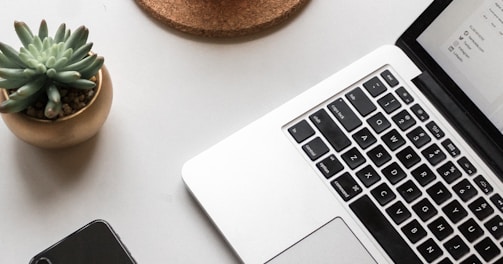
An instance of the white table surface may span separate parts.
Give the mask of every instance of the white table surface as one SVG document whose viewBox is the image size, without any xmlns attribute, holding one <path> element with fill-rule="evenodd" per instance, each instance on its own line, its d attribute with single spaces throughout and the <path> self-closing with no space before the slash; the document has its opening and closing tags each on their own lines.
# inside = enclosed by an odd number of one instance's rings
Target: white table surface
<svg viewBox="0 0 503 264">
<path fill-rule="evenodd" d="M 158 23 L 145 14 L 133 0 L 50 0 L 44 1 L 22 0 L 0 0 L 3 12 L 0 18 L 0 41 L 19 47 L 19 42 L 13 28 L 13 20 L 23 20 L 36 31 L 41 19 L 46 18 L 52 35 L 62 21 L 72 29 L 84 24 L 90 28 L 90 41 L 95 42 L 94 51 L 104 56 L 114 84 L 114 100 L 110 116 L 98 136 L 80 146 L 63 150 L 41 150 L 21 142 L 0 121 L 0 263 L 27 263 L 32 256 L 92 220 L 100 217 L 110 222 L 139 263 L 239 263 L 237 259 L 186 189 L 181 178 L 181 167 L 186 160 L 379 46 L 393 43 L 400 34 L 432 0 L 405 1 L 401 0 L 312 0 L 301 13 L 288 23 L 267 32 L 251 37 L 229 40 L 206 39 L 180 33 Z"/>
</svg>

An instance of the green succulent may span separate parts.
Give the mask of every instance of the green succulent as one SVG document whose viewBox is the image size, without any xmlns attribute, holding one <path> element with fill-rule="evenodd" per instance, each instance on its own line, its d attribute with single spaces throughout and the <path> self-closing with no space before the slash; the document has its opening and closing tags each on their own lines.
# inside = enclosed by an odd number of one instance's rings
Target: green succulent
<svg viewBox="0 0 503 264">
<path fill-rule="evenodd" d="M 47 118 L 52 119 L 58 116 L 62 108 L 60 88 L 65 87 L 80 89 L 91 89 L 95 87 L 95 82 L 89 79 L 95 76 L 104 63 L 104 58 L 90 53 L 93 43 L 87 43 L 89 31 L 86 27 L 80 26 L 73 32 L 66 28 L 66 24 L 61 24 L 53 37 L 48 35 L 48 29 L 46 21 L 42 20 L 39 28 L 38 35 L 34 35 L 28 26 L 23 22 L 14 21 L 14 28 L 23 46 L 17 51 L 8 45 L 0 42 L 0 87 L 10 91 L 9 98 L 0 104 L 0 112 L 9 113 L 22 111 L 43 97 L 47 98 L 44 114 Z"/>
</svg>

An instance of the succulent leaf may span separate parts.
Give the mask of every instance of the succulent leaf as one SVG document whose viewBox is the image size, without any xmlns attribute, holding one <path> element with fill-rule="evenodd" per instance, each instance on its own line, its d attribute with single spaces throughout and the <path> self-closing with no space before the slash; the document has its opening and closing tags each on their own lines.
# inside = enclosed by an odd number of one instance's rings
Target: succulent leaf
<svg viewBox="0 0 503 264">
<path fill-rule="evenodd" d="M 65 32 L 65 34 L 63 38 L 63 42 L 66 42 L 70 36 L 71 34 L 71 30 L 67 29 Z"/>
<path fill-rule="evenodd" d="M 51 85 L 47 88 L 46 93 L 48 98 L 48 102 L 46 105 L 44 113 L 45 116 L 51 119 L 57 117 L 60 112 L 62 108 L 61 97 L 59 91 L 59 90 L 55 85 Z"/>
<path fill-rule="evenodd" d="M 54 66 L 56 62 L 56 58 L 53 56 L 49 56 L 49 57 L 46 62 L 45 65 L 49 68 L 54 68 Z"/>
<path fill-rule="evenodd" d="M 36 58 L 40 56 L 41 55 L 39 49 L 38 50 L 34 44 L 29 44 L 26 50 L 23 46 L 20 50 L 20 53 L 24 53 L 31 56 L 32 58 Z"/>
<path fill-rule="evenodd" d="M 34 36 L 32 44 L 34 44 L 37 50 L 42 51 L 43 49 L 43 45 L 42 41 L 39 36 Z"/>
<path fill-rule="evenodd" d="M 57 103 L 60 102 L 61 102 L 61 97 L 59 91 L 59 89 L 54 85 L 50 85 L 47 89 L 47 95 L 49 100 Z"/>
<path fill-rule="evenodd" d="M 46 78 L 42 76 L 34 80 L 27 83 L 19 88 L 15 92 L 10 95 L 9 94 L 9 99 L 14 100 L 23 100 L 33 95 L 39 91 L 40 91 L 43 86 L 44 86 L 46 79 Z"/>
<path fill-rule="evenodd" d="M 104 58 L 100 56 L 98 56 L 89 66 L 80 71 L 81 74 L 83 79 L 89 79 L 96 74 L 103 65 L 104 63 Z"/>
<path fill-rule="evenodd" d="M 57 71 L 53 69 L 49 69 L 47 72 L 47 76 L 59 82 L 66 83 L 72 83 L 80 79 L 80 73 L 76 71 L 71 71 L 57 72 Z M 54 72 L 53 74 L 49 75 L 49 72 Z"/>
<path fill-rule="evenodd" d="M 0 42 L 0 50 L 11 62 L 16 64 L 21 67 L 26 67 L 26 66 L 21 60 L 19 57 L 19 53 L 7 44 Z"/>
<path fill-rule="evenodd" d="M 66 30 L 66 26 L 63 22 L 58 28 L 55 35 L 54 40 L 56 43 L 63 42 L 65 37 Z"/>
<path fill-rule="evenodd" d="M 20 87 L 30 81 L 29 79 L 0 79 L 0 88 L 9 89 L 15 89 Z"/>
<path fill-rule="evenodd" d="M 0 68 L 0 77 L 1 77 L 5 79 L 22 79 L 26 78 L 25 74 L 24 69 L 5 68 Z"/>
<path fill-rule="evenodd" d="M 57 59 L 53 67 L 54 69 L 59 70 L 64 66 L 67 64 L 68 60 L 68 58 L 66 57 L 62 57 L 58 59 Z"/>
<path fill-rule="evenodd" d="M 71 83 L 69 83 L 70 86 L 77 89 L 82 89 L 86 90 L 94 88 L 96 85 L 96 83 L 92 81 L 85 79 L 79 79 Z"/>
<path fill-rule="evenodd" d="M 38 36 L 42 39 L 44 39 L 48 37 L 48 28 L 47 24 L 45 20 L 42 20 L 39 28 Z"/>
<path fill-rule="evenodd" d="M 19 65 L 13 62 L 2 53 L 0 53 L 0 67 L 7 68 L 18 68 L 19 66 Z"/>
<path fill-rule="evenodd" d="M 75 51 L 70 58 L 68 62 L 68 64 L 71 64 L 83 59 L 84 57 L 88 56 L 88 55 L 92 48 L 93 44 L 92 42 L 91 42 L 84 45 L 83 45 L 76 50 Z"/>
<path fill-rule="evenodd" d="M 33 34 L 27 25 L 23 22 L 16 21 L 14 24 L 15 30 L 18 36 L 22 43 L 25 47 L 33 41 Z"/>
<path fill-rule="evenodd" d="M 83 32 L 80 37 L 76 42 L 75 47 L 74 45 L 73 49 L 77 49 L 86 44 L 88 39 L 89 33 L 89 29 L 84 27 Z"/>
<path fill-rule="evenodd" d="M 85 57 L 85 58 L 70 65 L 66 65 L 68 66 L 64 67 L 64 70 L 70 70 L 79 71 L 84 69 L 91 65 L 96 59 L 98 55 L 94 54 L 93 55 Z"/>
<path fill-rule="evenodd" d="M 32 96 L 25 99 L 19 100 L 13 100 L 11 99 L 3 101 L 0 105 L 0 112 L 5 113 L 19 112 L 25 109 L 36 101 L 37 97 Z"/>
<path fill-rule="evenodd" d="M 78 43 L 85 32 L 83 32 L 87 29 L 83 26 L 80 26 L 73 32 L 65 42 L 65 49 L 74 48 L 75 48 L 77 43 Z"/>
</svg>

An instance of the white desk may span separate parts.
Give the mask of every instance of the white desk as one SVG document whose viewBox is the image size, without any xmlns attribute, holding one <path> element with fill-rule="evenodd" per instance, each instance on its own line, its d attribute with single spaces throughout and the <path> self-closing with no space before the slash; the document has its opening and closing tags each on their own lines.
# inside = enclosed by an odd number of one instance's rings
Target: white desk
<svg viewBox="0 0 503 264">
<path fill-rule="evenodd" d="M 400 34 L 432 0 L 405 1 L 401 0 L 373 1 L 314 0 L 292 21 L 266 33 L 238 40 L 212 40 L 195 37 L 172 30 L 151 19 L 131 0 L 58 1 L 2 0 L 3 13 L 0 17 L 0 41 L 16 46 L 19 42 L 13 28 L 13 20 L 25 21 L 36 31 L 42 18 L 47 18 L 51 35 L 63 21 L 72 29 L 84 24 L 91 29 L 90 40 L 95 43 L 94 51 L 104 56 L 114 83 L 114 101 L 109 118 L 98 136 L 85 144 L 66 150 L 52 151 L 36 149 L 16 139 L 0 121 L 0 259 L 2 263 L 27 263 L 32 256 L 92 220 L 100 217 L 110 222 L 139 263 L 237 263 L 237 259 L 184 187 L 180 173 L 183 163 L 191 157 L 382 44 L 392 44 Z"/>
</svg>

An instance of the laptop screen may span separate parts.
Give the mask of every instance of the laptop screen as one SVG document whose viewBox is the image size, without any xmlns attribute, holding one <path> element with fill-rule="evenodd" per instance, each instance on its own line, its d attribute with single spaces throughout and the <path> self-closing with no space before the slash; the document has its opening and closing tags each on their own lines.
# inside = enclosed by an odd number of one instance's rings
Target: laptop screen
<svg viewBox="0 0 503 264">
<path fill-rule="evenodd" d="M 465 0 L 455 0 L 417 37 L 418 43 L 423 47 L 464 92 L 499 131 L 503 132 L 503 0 L 485 0 L 481 1 Z"/>
</svg>

